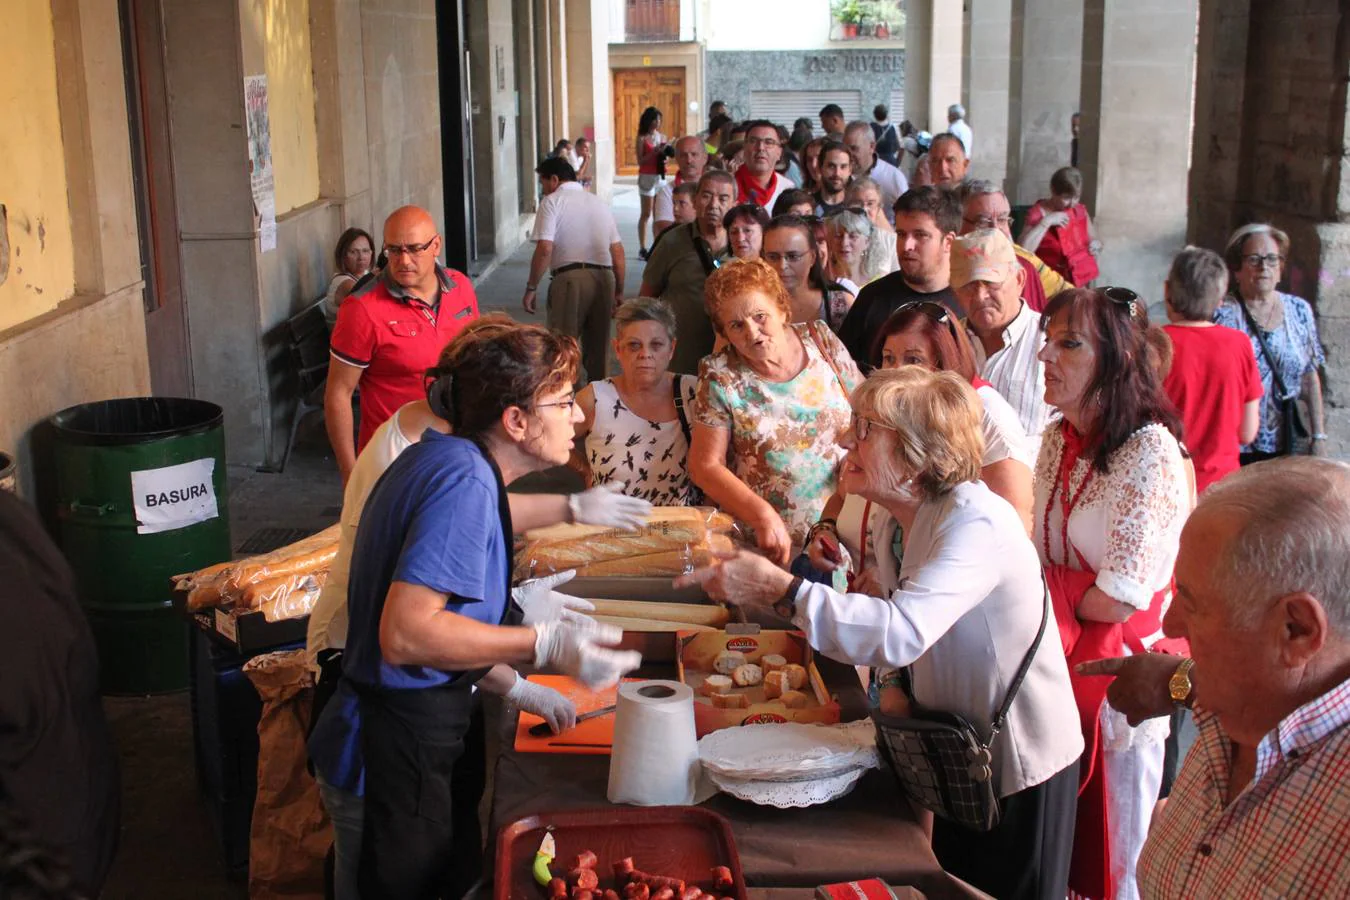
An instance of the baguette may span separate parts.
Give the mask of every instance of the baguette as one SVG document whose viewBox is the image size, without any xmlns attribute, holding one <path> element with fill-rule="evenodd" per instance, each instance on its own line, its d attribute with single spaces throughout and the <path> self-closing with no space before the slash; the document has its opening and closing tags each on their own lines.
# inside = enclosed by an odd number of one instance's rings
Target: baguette
<svg viewBox="0 0 1350 900">
<path fill-rule="evenodd" d="M 684 573 L 690 565 L 697 566 L 706 564 L 714 551 L 729 551 L 732 547 L 731 540 L 724 535 L 711 535 L 707 544 L 678 550 L 631 556 L 597 562 L 576 568 L 577 577 L 654 576 L 676 576 Z"/>
<path fill-rule="evenodd" d="M 602 536 L 620 536 L 631 535 L 664 524 L 702 525 L 706 530 L 718 533 L 730 533 L 735 527 L 734 519 L 725 513 L 706 507 L 655 507 L 648 517 L 648 526 L 635 532 L 606 526 L 578 524 L 558 524 L 528 531 L 524 536 L 526 542 L 579 540 Z"/>
<path fill-rule="evenodd" d="M 726 607 L 709 604 L 689 604 L 620 600 L 593 599 L 596 614 L 612 617 L 629 618 L 646 618 L 718 627 L 724 626 L 730 619 L 730 614 Z"/>
<path fill-rule="evenodd" d="M 630 632 L 673 632 L 682 631 L 705 632 L 714 632 L 719 630 L 711 626 L 682 622 L 640 618 L 624 617 L 615 617 L 604 615 L 593 615 L 592 618 L 599 623 L 613 625 Z"/>
<path fill-rule="evenodd" d="M 256 582 L 243 589 L 239 606 L 251 609 L 260 609 L 268 600 L 274 604 L 294 591 L 322 587 L 328 576 L 327 569 L 304 575 L 285 575 Z"/>
</svg>

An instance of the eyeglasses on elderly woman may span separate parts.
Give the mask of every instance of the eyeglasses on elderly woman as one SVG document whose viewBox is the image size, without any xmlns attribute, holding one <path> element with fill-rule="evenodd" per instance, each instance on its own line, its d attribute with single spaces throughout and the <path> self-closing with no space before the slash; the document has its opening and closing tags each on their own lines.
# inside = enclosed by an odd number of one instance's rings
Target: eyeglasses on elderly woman
<svg viewBox="0 0 1350 900">
<path fill-rule="evenodd" d="M 859 415 L 856 411 L 851 414 L 850 429 L 859 442 L 866 441 L 873 427 L 894 432 L 899 431 L 895 427 L 887 425 L 870 418 Z"/>
</svg>

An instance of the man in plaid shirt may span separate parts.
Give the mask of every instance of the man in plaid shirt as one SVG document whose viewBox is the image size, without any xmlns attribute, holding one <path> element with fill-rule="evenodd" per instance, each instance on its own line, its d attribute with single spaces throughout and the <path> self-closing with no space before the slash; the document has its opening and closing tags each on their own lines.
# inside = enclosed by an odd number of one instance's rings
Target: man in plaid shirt
<svg viewBox="0 0 1350 900">
<path fill-rule="evenodd" d="M 1245 467 L 1208 490 L 1184 529 L 1176 570 L 1176 596 L 1163 624 L 1169 636 L 1189 638 L 1194 661 L 1190 685 L 1177 678 L 1169 695 L 1168 680 L 1178 667 L 1157 654 L 1084 664 L 1079 670 L 1118 675 L 1108 699 L 1133 720 L 1170 711 L 1169 702 L 1191 688 L 1198 736 L 1138 861 L 1138 880 L 1143 898 L 1347 897 L 1350 887 L 1350 464 L 1308 457 L 1289 457 Z"/>
</svg>

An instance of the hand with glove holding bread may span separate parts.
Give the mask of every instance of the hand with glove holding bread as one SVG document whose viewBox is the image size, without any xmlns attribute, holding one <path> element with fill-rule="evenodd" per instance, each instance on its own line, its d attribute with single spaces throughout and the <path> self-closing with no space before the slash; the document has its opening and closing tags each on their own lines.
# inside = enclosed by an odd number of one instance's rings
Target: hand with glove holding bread
<svg viewBox="0 0 1350 900">
<path fill-rule="evenodd" d="M 627 487 L 625 483 L 608 483 L 577 493 L 569 494 L 567 502 L 573 523 L 632 530 L 642 527 L 646 523 L 653 505 L 644 499 L 628 496 L 621 492 Z"/>
</svg>

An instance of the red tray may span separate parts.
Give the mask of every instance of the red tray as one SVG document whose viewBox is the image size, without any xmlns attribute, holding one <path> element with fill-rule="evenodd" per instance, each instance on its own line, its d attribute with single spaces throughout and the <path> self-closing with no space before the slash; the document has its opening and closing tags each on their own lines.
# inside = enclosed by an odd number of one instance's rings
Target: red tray
<svg viewBox="0 0 1350 900">
<path fill-rule="evenodd" d="M 563 877 L 573 858 L 584 850 L 591 850 L 600 858 L 596 868 L 602 890 L 615 887 L 611 864 L 631 855 L 640 871 L 683 879 L 717 895 L 747 900 L 746 887 L 730 825 L 721 815 L 697 807 L 669 806 L 640 808 L 610 807 L 534 814 L 503 827 L 497 838 L 494 900 L 547 900 L 547 891 L 533 880 L 531 867 L 546 830 L 552 830 L 558 853 L 551 867 L 556 875 Z M 711 868 L 720 865 L 730 869 L 735 883 L 732 890 L 720 892 L 713 889 Z"/>
</svg>

